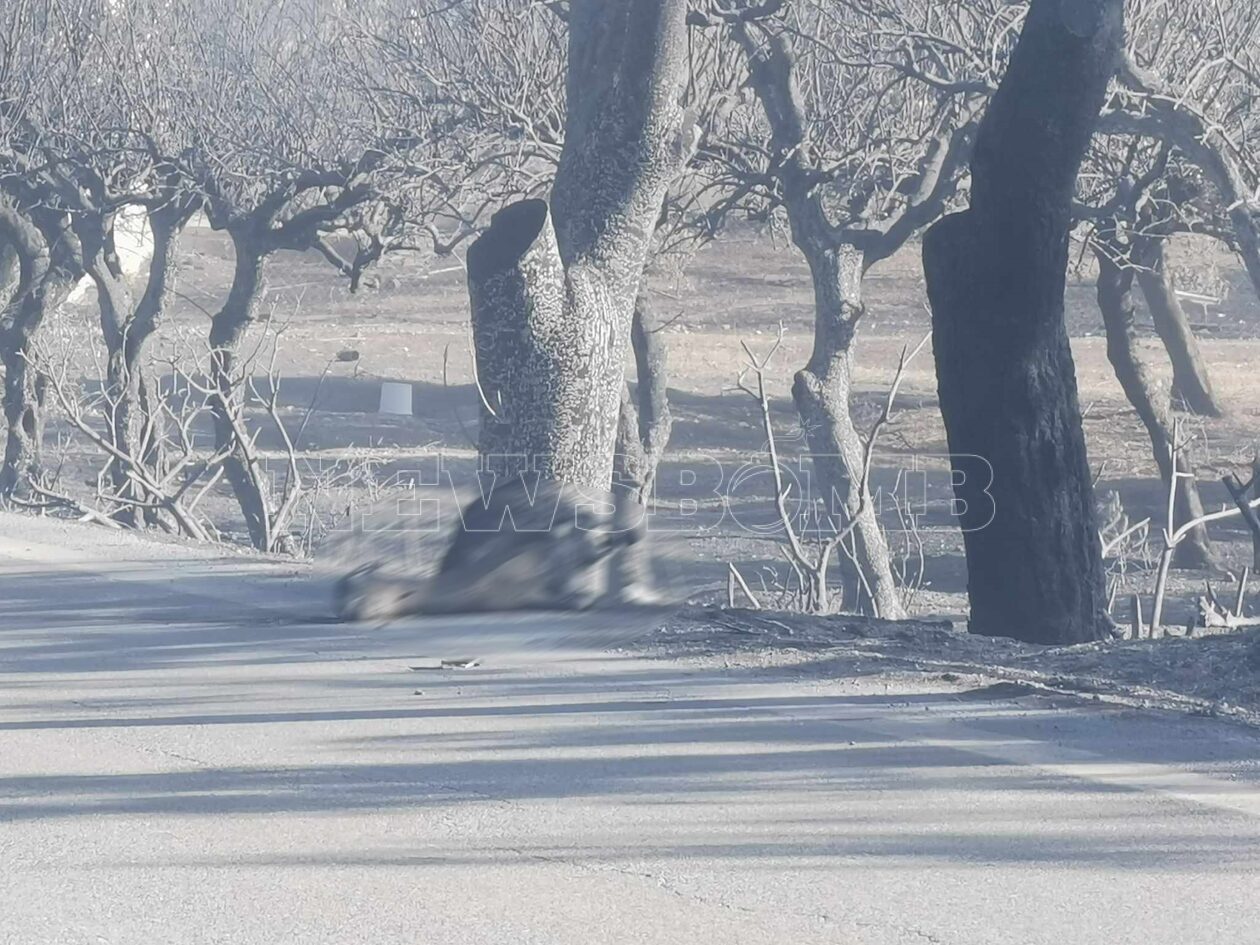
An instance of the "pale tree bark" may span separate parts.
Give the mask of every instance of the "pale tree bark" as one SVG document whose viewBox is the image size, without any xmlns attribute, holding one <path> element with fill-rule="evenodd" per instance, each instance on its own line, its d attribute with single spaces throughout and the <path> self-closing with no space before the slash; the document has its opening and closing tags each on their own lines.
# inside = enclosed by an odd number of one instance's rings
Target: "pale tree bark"
<svg viewBox="0 0 1260 945">
<path fill-rule="evenodd" d="M 1106 331 L 1108 357 L 1124 392 L 1140 418 L 1150 438 L 1155 461 L 1167 494 L 1174 472 L 1193 475 L 1193 459 L 1185 448 L 1176 451 L 1175 464 L 1173 445 L 1176 429 L 1168 398 L 1160 394 L 1159 389 L 1137 348 L 1133 292 L 1136 268 L 1120 244 L 1106 240 L 1095 252 L 1098 263 L 1097 296 Z M 1175 561 L 1180 567 L 1204 569 L 1216 567 L 1215 555 L 1205 526 L 1199 525 L 1177 547 Z M 1178 525 L 1201 518 L 1204 511 L 1196 480 L 1179 476 L 1176 484 L 1175 517 Z M 1105 231 L 1100 231 L 1099 237 L 1105 240 Z"/>
<path fill-rule="evenodd" d="M 210 353 L 210 382 L 214 392 L 209 402 L 215 433 L 216 452 L 224 455 L 223 466 L 224 474 L 238 502 L 252 545 L 259 550 L 272 551 L 279 536 L 273 534 L 265 476 L 238 428 L 239 401 L 245 394 L 241 380 L 237 375 L 237 362 L 240 346 L 254 320 L 265 290 L 265 270 L 270 251 L 252 226 L 229 227 L 235 255 L 232 283 L 224 303 L 212 318 L 209 335 Z"/>
<path fill-rule="evenodd" d="M 610 489 L 632 317 L 655 224 L 666 190 L 691 153 L 691 129 L 680 102 L 687 76 L 686 0 L 574 0 L 569 9 L 569 66 L 565 142 L 550 203 L 524 200 L 497 213 L 488 231 L 468 250 L 468 272 L 475 346 L 483 403 L 479 450 L 489 469 L 511 476 L 530 468 L 545 478 L 603 491 Z"/>
<path fill-rule="evenodd" d="M 828 217 L 821 171 L 811 166 L 805 102 L 796 74 L 796 53 L 786 32 L 763 31 L 755 35 L 746 23 L 732 27 L 750 65 L 750 81 L 770 122 L 776 159 L 774 170 L 780 185 L 794 243 L 807 261 L 811 272 L 815 303 L 814 344 L 808 363 L 794 377 L 793 395 L 811 453 L 815 489 L 832 513 L 855 522 L 849 561 L 842 563 L 846 605 L 889 619 L 904 619 L 905 610 L 892 568 L 887 540 L 872 503 L 863 502 L 865 441 L 853 423 L 850 409 L 853 381 L 853 347 L 858 324 L 865 312 L 862 290 L 865 274 L 874 263 L 891 255 L 917 231 L 941 213 L 969 141 L 961 128 L 942 133 L 926 151 L 918 189 L 900 214 L 875 225 L 852 228 L 834 226 Z"/>
<path fill-rule="evenodd" d="M 19 264 L 17 254 L 10 242 L 0 236 L 0 305 L 5 304 L 16 287 L 19 279 Z"/>
<path fill-rule="evenodd" d="M 1173 369 L 1175 395 L 1195 414 L 1210 417 L 1222 417 L 1224 411 L 1212 387 L 1208 367 L 1176 291 L 1166 254 L 1166 240 L 1156 237 L 1138 237 L 1134 259 L 1140 266 L 1137 279 L 1150 312 L 1155 329 L 1168 353 Z"/>
<path fill-rule="evenodd" d="M 803 240 L 813 282 L 815 303 L 814 345 L 809 361 L 794 379 L 793 397 L 808 441 L 817 488 L 828 508 L 854 520 L 852 562 L 844 568 L 844 601 L 854 609 L 868 611 L 887 619 L 904 619 L 905 611 L 892 569 L 888 544 L 873 505 L 862 500 L 865 442 L 853 422 L 851 412 L 854 332 L 865 310 L 862 298 L 862 284 L 866 266 L 863 252 L 852 246 L 829 247 L 807 239 Z"/>
<path fill-rule="evenodd" d="M 645 292 L 641 291 L 636 302 L 631 331 L 631 340 L 635 365 L 636 387 L 633 394 L 628 384 L 623 387 L 615 463 L 615 480 L 619 487 L 630 489 L 641 504 L 647 502 L 653 492 L 658 468 L 672 432 L 672 418 L 668 397 L 668 348 L 658 313 Z"/>
<path fill-rule="evenodd" d="M 106 390 L 111 407 L 111 440 L 127 460 L 114 456 L 106 473 L 118 495 L 142 504 L 159 498 L 145 494 L 132 468 L 138 463 L 153 471 L 161 467 L 162 416 L 156 405 L 157 392 L 146 355 L 165 312 L 166 301 L 176 275 L 176 255 L 179 238 L 192 213 L 192 203 L 169 194 L 147 215 L 154 248 L 148 264 L 148 277 L 140 298 L 136 300 L 123 274 L 111 241 L 106 238 L 87 261 L 87 271 L 97 290 L 102 332 L 107 354 Z M 154 521 L 154 514 L 137 515 L 138 506 L 126 505 L 117 516 L 137 526 Z"/>
<path fill-rule="evenodd" d="M 940 402 L 954 464 L 968 566 L 971 632 L 1043 643 L 1072 643 L 1099 639 L 1109 631 L 1100 540 L 1073 363 L 1063 316 L 1070 225 L 1076 179 L 1122 49 L 1123 0 L 1034 0 L 1003 80 L 981 124 L 972 161 L 971 208 L 934 224 L 925 239 L 923 255 L 933 319 Z"/>
</svg>

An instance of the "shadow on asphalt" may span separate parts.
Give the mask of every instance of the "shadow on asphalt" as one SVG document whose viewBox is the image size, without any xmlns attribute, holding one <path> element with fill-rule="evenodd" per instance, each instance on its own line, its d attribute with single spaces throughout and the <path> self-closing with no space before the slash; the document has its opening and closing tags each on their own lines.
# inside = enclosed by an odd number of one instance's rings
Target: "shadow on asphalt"
<svg viewBox="0 0 1260 945">
<path fill-rule="evenodd" d="M 1021 692 L 844 694 L 783 693 L 784 670 L 634 661 L 619 669 L 602 656 L 599 671 L 571 662 L 557 675 L 500 667 L 434 674 L 408 672 L 404 661 L 422 645 L 398 627 L 375 635 L 290 621 L 264 610 L 249 624 L 247 595 L 231 596 L 226 575 L 219 619 L 214 616 L 213 583 L 184 594 L 179 584 L 108 583 L 89 573 L 7 574 L 0 647 L 0 690 L 38 674 L 48 684 L 140 690 L 133 698 L 89 702 L 94 712 L 28 702 L 0 713 L 0 732 L 294 725 L 293 740 L 316 740 L 318 755 L 347 760 L 320 764 L 203 768 L 154 773 L 0 777 L 0 820 L 13 822 L 118 815 L 285 815 L 547 800 L 647 805 L 767 805 L 777 810 L 787 841 L 768 822 L 764 841 L 731 843 L 683 837 L 670 846 L 583 849 L 565 858 L 600 861 L 623 856 L 809 858 L 843 856 L 895 862 L 967 857 L 978 862 L 1104 864 L 1122 868 L 1260 866 L 1260 852 L 1249 832 L 1158 836 L 1129 846 L 1113 838 L 1142 831 L 1137 805 L 1106 802 L 1127 789 L 1000 762 L 968 747 L 875 734 L 871 721 L 961 720 L 980 738 L 1096 741 L 1112 752 L 1108 759 L 1207 765 L 1247 759 L 1255 740 L 1195 739 L 1192 721 L 1105 711 L 1061 713 Z M 248 697 L 248 676 L 228 688 L 201 675 L 211 667 L 312 662 L 369 661 L 356 672 L 286 677 L 283 708 L 233 708 Z M 946 815 L 915 801 L 990 798 L 991 810 L 972 811 L 973 833 L 947 829 Z M 1028 843 L 1010 809 L 1020 795 L 1046 797 L 1037 843 Z M 375 722 L 416 723 L 412 732 L 339 734 L 335 723 Z M 811 832 L 793 820 L 795 803 L 816 808 L 819 795 L 831 817 Z M 426 865 L 427 857 L 368 851 L 355 863 Z M 494 849 L 448 850 L 430 862 L 492 862 Z M 144 698 L 146 676 L 165 689 L 159 698 Z M 1116 737 L 1120 722 L 1144 737 Z M 859 810 L 848 810 L 847 797 L 867 798 Z M 309 608 L 313 589 L 292 594 Z M 869 798 L 887 797 L 889 806 L 872 809 Z M 671 698 L 669 688 L 687 689 L 687 697 Z"/>
</svg>

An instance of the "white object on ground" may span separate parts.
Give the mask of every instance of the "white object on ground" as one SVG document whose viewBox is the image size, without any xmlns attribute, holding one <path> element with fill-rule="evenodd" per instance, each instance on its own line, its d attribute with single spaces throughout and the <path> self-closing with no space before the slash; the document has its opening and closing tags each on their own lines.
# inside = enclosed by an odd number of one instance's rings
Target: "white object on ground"
<svg viewBox="0 0 1260 945">
<path fill-rule="evenodd" d="M 384 414 L 412 416 L 413 389 L 411 383 L 387 382 L 382 383 L 380 399 L 379 413 Z"/>
</svg>

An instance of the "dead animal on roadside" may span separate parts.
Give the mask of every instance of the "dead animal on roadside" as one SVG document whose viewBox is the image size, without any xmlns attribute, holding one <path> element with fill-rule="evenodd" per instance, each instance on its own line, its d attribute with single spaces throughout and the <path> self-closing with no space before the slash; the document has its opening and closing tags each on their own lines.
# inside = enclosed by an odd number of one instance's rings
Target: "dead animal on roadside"
<svg viewBox="0 0 1260 945">
<path fill-rule="evenodd" d="M 475 499 L 460 511 L 460 522 L 436 574 L 430 577 L 388 573 L 379 563 L 367 564 L 337 582 L 335 606 L 339 618 L 349 621 L 378 621 L 412 615 L 521 610 L 576 610 L 626 603 L 648 603 L 653 599 L 642 560 L 646 529 L 642 507 L 628 495 L 584 491 L 552 481 L 540 481 L 532 486 L 519 477 L 508 484 L 494 488 L 488 497 Z"/>
</svg>

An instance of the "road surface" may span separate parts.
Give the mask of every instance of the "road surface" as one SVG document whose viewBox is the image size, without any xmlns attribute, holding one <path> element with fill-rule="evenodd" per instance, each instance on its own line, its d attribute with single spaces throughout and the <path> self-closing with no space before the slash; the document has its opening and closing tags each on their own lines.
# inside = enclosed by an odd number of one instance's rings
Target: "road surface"
<svg viewBox="0 0 1260 945">
<path fill-rule="evenodd" d="M 16 945 L 200 945 L 204 943 L 426 945 L 630 944 L 940 945 L 1243 945 L 1260 942 L 1260 747 L 1255 733 L 1217 723 L 928 682 L 875 678 L 835 679 L 772 666 L 754 669 L 575 652 L 545 656 L 499 655 L 472 669 L 425 669 L 444 657 L 478 656 L 486 634 L 522 632 L 513 622 L 418 624 L 371 631 L 325 623 L 319 587 L 290 568 L 54 523 L 0 516 L 0 860 L 0 942 Z M 555 619 L 539 615 L 529 632 L 551 632 Z"/>
</svg>

